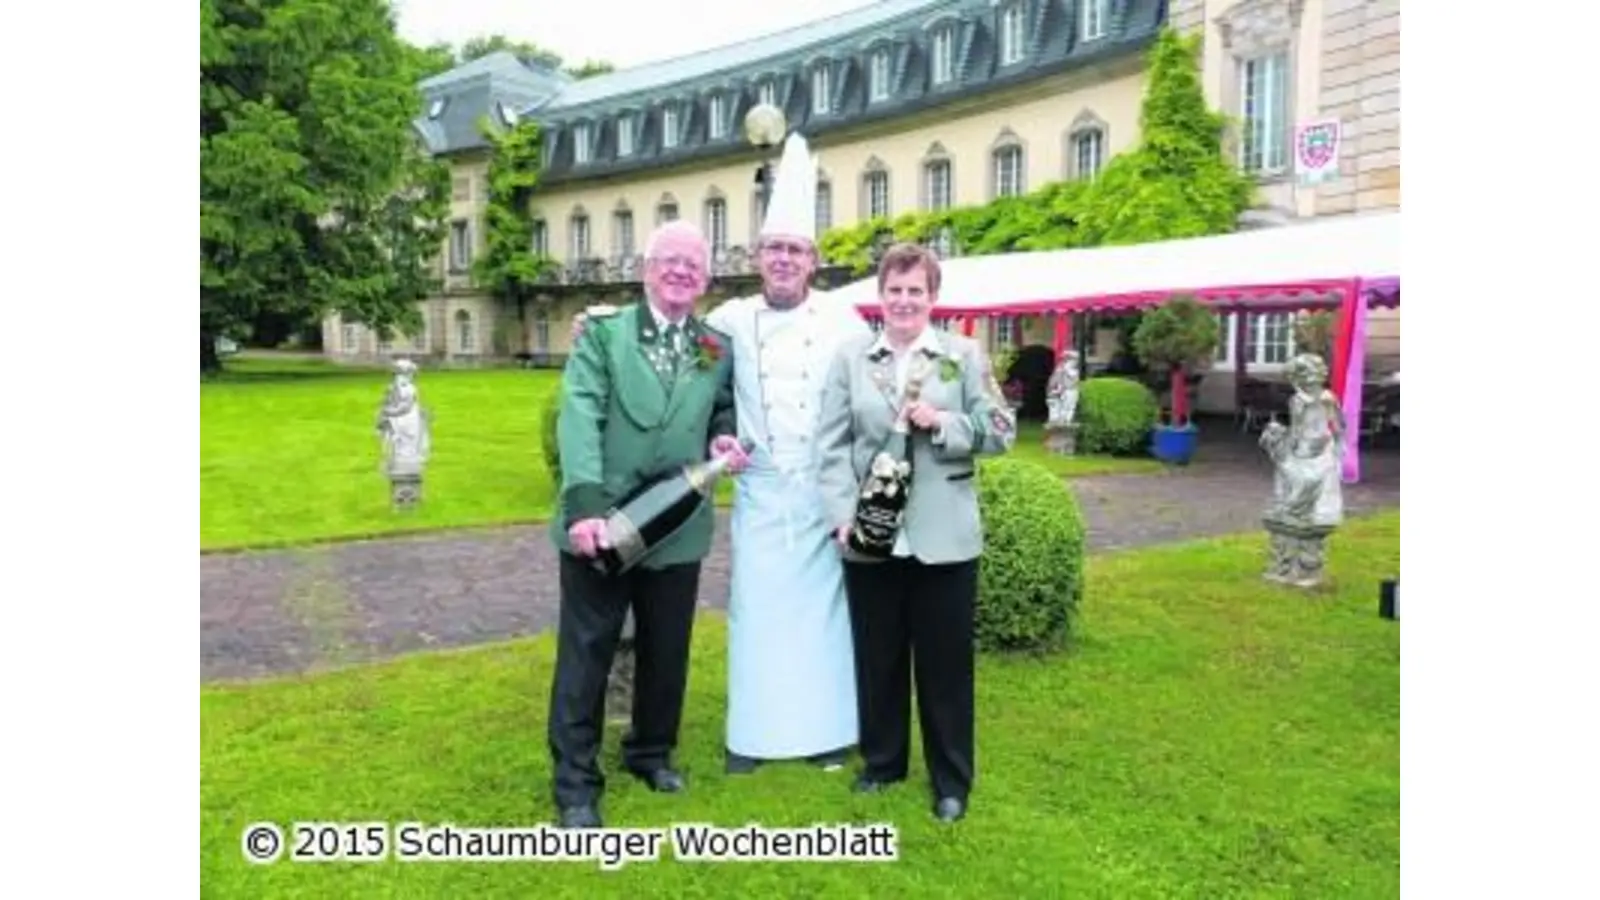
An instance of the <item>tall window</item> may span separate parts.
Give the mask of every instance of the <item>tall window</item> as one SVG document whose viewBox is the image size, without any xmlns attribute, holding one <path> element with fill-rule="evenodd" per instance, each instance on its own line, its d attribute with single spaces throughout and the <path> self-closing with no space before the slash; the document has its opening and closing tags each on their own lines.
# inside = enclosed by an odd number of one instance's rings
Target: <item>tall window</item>
<svg viewBox="0 0 1600 900">
<path fill-rule="evenodd" d="M 1081 7 L 1080 30 L 1080 39 L 1086 41 L 1100 38 L 1105 35 L 1110 11 L 1110 0 L 1080 0 Z"/>
<path fill-rule="evenodd" d="M 816 191 L 816 233 L 820 235 L 832 227 L 832 207 L 831 184 L 825 181 L 819 181 Z"/>
<path fill-rule="evenodd" d="M 708 102 L 708 122 L 709 134 L 712 139 L 719 139 L 726 136 L 728 127 L 726 98 L 719 93 L 711 96 Z"/>
<path fill-rule="evenodd" d="M 614 231 L 613 244 L 617 258 L 622 261 L 632 257 L 635 252 L 634 218 L 631 210 L 620 210 L 614 213 Z"/>
<path fill-rule="evenodd" d="M 457 346 L 457 352 L 468 353 L 474 352 L 476 346 L 474 325 L 472 316 L 466 309 L 459 309 L 455 314 Z"/>
<path fill-rule="evenodd" d="M 868 218 L 878 218 L 890 216 L 889 177 L 886 171 L 874 171 L 866 174 L 864 178 L 864 189 L 866 194 L 867 204 L 866 213 Z"/>
<path fill-rule="evenodd" d="M 574 141 L 574 160 L 576 164 L 582 165 L 590 162 L 592 147 L 591 139 L 592 135 L 591 126 L 587 123 L 580 123 L 575 126 L 573 131 Z"/>
<path fill-rule="evenodd" d="M 451 273 L 459 274 L 467 271 L 470 267 L 472 256 L 471 235 L 469 222 L 465 220 L 455 220 L 450 225 L 449 266 Z"/>
<path fill-rule="evenodd" d="M 997 149 L 994 154 L 994 175 L 995 193 L 997 197 L 1009 197 L 1021 195 L 1024 190 L 1023 153 L 1021 146 L 1009 145 Z"/>
<path fill-rule="evenodd" d="M 950 208 L 952 200 L 952 188 L 951 165 L 948 160 L 935 160 L 927 163 L 924 169 L 926 202 L 928 211 L 940 211 Z"/>
<path fill-rule="evenodd" d="M 549 237 L 548 226 L 545 220 L 541 219 L 532 222 L 532 253 L 537 256 L 549 256 Z"/>
<path fill-rule="evenodd" d="M 619 156 L 624 157 L 631 156 L 634 151 L 634 120 L 629 116 L 622 116 L 617 121 L 617 151 Z"/>
<path fill-rule="evenodd" d="M 777 104 L 775 83 L 769 79 L 763 81 L 760 85 L 758 91 L 758 98 L 760 103 L 776 106 Z"/>
<path fill-rule="evenodd" d="M 1287 81 L 1287 56 L 1281 52 L 1273 55 L 1242 61 L 1240 65 L 1240 83 L 1243 119 L 1240 166 L 1247 171 L 1257 173 L 1270 173 L 1283 170 L 1287 165 L 1288 122 Z"/>
<path fill-rule="evenodd" d="M 812 71 L 811 82 L 811 93 L 812 109 L 815 114 L 827 114 L 831 109 L 831 72 L 827 63 L 821 63 Z"/>
<path fill-rule="evenodd" d="M 933 35 L 930 50 L 930 59 L 931 79 L 934 85 L 941 85 L 950 82 L 954 76 L 954 29 L 948 26 L 939 28 Z"/>
<path fill-rule="evenodd" d="M 572 217 L 570 221 L 570 251 L 569 260 L 574 263 L 589 258 L 591 246 L 590 221 L 587 215 L 580 214 Z"/>
<path fill-rule="evenodd" d="M 360 348 L 360 337 L 359 326 L 354 323 L 343 323 L 341 328 L 340 349 L 347 355 L 358 353 Z"/>
<path fill-rule="evenodd" d="M 1099 128 L 1093 128 L 1078 132 L 1072 136 L 1073 173 L 1076 178 L 1093 178 L 1104 165 L 1104 134 Z"/>
<path fill-rule="evenodd" d="M 1019 62 L 1024 58 L 1024 14 L 1021 2 L 1014 2 L 1004 8 L 1001 14 L 999 37 L 1001 64 L 1007 65 Z"/>
<path fill-rule="evenodd" d="M 714 256 L 726 251 L 728 245 L 728 221 L 726 200 L 720 198 L 713 198 L 705 202 L 705 223 L 704 230 Z"/>
<path fill-rule="evenodd" d="M 668 149 L 677 147 L 679 143 L 679 115 L 676 107 L 668 106 L 662 109 L 661 121 L 662 135 L 662 147 Z"/>
<path fill-rule="evenodd" d="M 869 68 L 869 88 L 871 101 L 881 101 L 887 99 L 890 95 L 890 58 L 887 49 L 880 49 L 873 52 L 870 57 Z"/>
</svg>

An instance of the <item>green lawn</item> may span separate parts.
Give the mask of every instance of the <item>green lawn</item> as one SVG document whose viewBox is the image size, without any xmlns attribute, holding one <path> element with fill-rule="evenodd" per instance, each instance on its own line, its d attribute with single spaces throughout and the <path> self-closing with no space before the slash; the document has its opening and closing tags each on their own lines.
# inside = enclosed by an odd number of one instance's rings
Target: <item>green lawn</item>
<svg viewBox="0 0 1600 900">
<path fill-rule="evenodd" d="M 550 516 L 553 489 L 543 464 L 538 431 L 538 410 L 558 382 L 558 372 L 525 370 L 423 371 L 417 384 L 433 418 L 433 454 L 426 473 L 423 505 L 412 513 L 396 514 L 388 504 L 388 487 L 380 471 L 381 448 L 373 428 L 388 376 L 384 371 L 348 371 L 314 360 L 240 360 L 230 360 L 227 374 L 201 385 L 201 547 L 206 550 L 305 542 L 429 529 L 536 521 Z M 1146 471 L 1161 468 L 1155 461 L 1054 457 L 1043 450 L 1037 428 L 1024 430 L 1018 452 L 1040 460 L 1065 476 L 1117 471 Z M 718 496 L 726 503 L 731 493 L 725 481 Z"/>
<path fill-rule="evenodd" d="M 1380 898 L 1399 894 L 1399 629 L 1376 615 L 1378 580 L 1399 573 L 1399 515 L 1394 513 L 1348 523 L 1331 542 L 1332 588 L 1310 598 L 1260 581 L 1265 538 L 1254 535 L 1090 558 L 1080 638 L 1070 654 L 1042 660 L 984 658 L 979 666 L 979 779 L 968 820 L 942 827 L 928 816 L 920 753 L 914 752 L 913 781 L 879 797 L 856 797 L 847 791 L 849 774 L 779 766 L 736 781 L 720 772 L 725 680 L 722 618 L 707 613 L 698 628 L 680 760 L 691 785 L 686 796 L 657 796 L 628 780 L 615 778 L 604 806 L 609 826 L 660 827 L 676 822 L 783 825 L 888 821 L 899 826 L 899 862 L 855 866 L 795 863 L 685 864 L 669 858 L 602 873 L 593 863 L 247 864 L 241 860 L 240 830 L 251 821 L 415 821 L 476 826 L 533 825 L 551 816 L 543 725 L 553 651 L 549 636 L 473 650 L 430 654 L 307 678 L 202 690 L 202 874 L 208 896 L 309 897 L 646 897 L 1235 897 Z M 614 770 L 617 732 L 607 734 L 607 761 Z"/>
</svg>

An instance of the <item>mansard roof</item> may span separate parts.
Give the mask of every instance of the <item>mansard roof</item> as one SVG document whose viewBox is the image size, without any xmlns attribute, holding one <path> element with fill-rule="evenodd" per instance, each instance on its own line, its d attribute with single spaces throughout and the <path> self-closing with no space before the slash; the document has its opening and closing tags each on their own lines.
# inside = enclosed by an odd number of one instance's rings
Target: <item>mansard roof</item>
<svg viewBox="0 0 1600 900">
<path fill-rule="evenodd" d="M 476 124 L 481 116 L 532 117 L 545 126 L 546 184 L 615 174 L 748 151 L 741 128 L 744 115 L 756 103 L 760 86 L 769 82 L 789 124 L 811 136 L 906 114 L 1140 51 L 1153 39 L 1166 20 L 1167 0 L 1103 0 L 1108 12 L 1100 36 L 1080 40 L 1082 8 L 1093 0 L 882 0 L 858 9 L 743 42 L 580 80 L 503 53 L 492 54 L 422 83 L 428 106 L 417 126 L 433 153 L 451 152 L 484 145 Z M 1023 14 L 1022 59 L 1005 65 L 1000 58 L 1000 22 L 1015 7 Z M 946 35 L 954 78 L 935 86 L 929 73 L 934 35 Z M 888 98 L 870 99 L 867 84 L 870 59 L 887 51 L 890 86 Z M 827 69 L 828 111 L 817 114 L 810 95 L 817 69 Z M 726 132 L 713 139 L 708 129 L 713 96 L 721 103 Z M 618 120 L 630 122 L 634 152 L 618 154 Z M 663 147 L 662 124 L 667 109 L 674 110 L 678 141 Z M 577 164 L 573 141 L 579 136 L 588 139 L 588 159 Z"/>
</svg>

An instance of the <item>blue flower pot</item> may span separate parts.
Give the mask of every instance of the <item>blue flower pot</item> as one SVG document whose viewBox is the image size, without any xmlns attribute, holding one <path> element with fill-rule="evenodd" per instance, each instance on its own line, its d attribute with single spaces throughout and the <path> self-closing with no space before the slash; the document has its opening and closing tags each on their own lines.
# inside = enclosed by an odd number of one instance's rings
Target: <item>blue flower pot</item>
<svg viewBox="0 0 1600 900">
<path fill-rule="evenodd" d="M 1197 446 L 1198 430 L 1192 423 L 1182 427 L 1175 427 L 1167 425 L 1157 425 L 1153 432 L 1151 450 L 1153 456 L 1166 463 L 1178 465 L 1187 465 L 1193 457 Z"/>
</svg>

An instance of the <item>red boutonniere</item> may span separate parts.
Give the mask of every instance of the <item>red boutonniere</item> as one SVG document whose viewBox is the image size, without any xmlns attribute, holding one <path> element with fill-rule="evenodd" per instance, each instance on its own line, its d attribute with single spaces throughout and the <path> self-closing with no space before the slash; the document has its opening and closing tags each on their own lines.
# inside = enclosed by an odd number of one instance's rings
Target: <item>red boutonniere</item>
<svg viewBox="0 0 1600 900">
<path fill-rule="evenodd" d="M 713 336 L 702 334 L 696 339 L 696 359 L 698 367 L 703 370 L 710 369 L 721 359 L 724 351 L 722 346 Z"/>
</svg>

